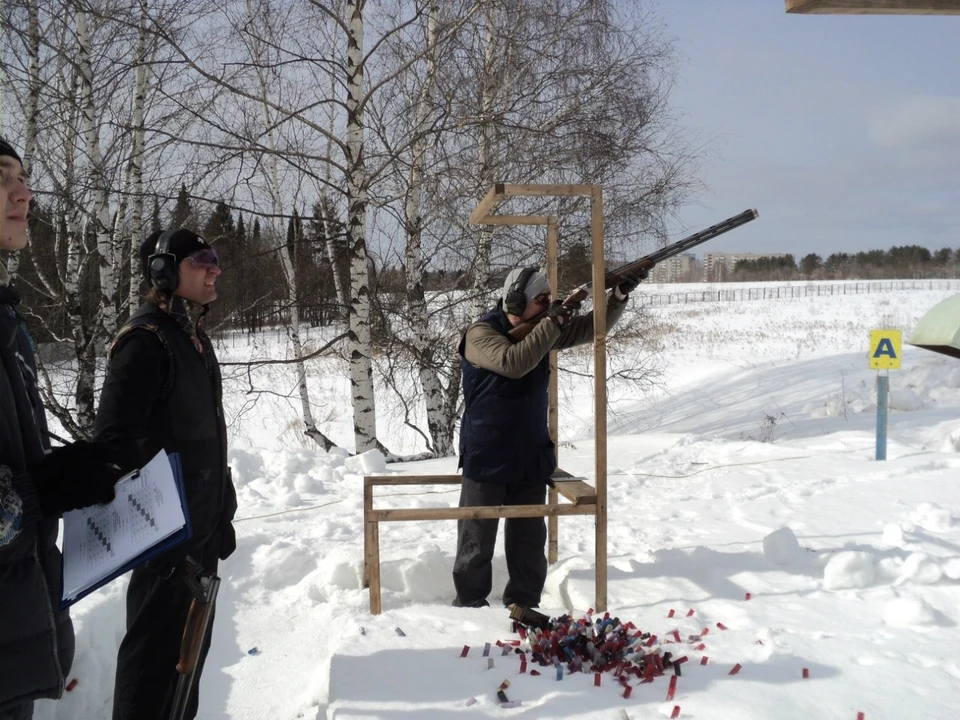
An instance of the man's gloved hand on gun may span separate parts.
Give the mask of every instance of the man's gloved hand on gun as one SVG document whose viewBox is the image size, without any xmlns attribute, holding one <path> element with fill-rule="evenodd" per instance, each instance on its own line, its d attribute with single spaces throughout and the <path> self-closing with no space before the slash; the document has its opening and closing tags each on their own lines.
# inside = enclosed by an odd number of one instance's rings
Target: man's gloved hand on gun
<svg viewBox="0 0 960 720">
<path fill-rule="evenodd" d="M 621 281 L 617 287 L 619 293 L 624 300 L 634 290 L 637 288 L 640 283 L 648 277 L 648 270 L 644 267 L 624 273 L 621 277 Z"/>
<path fill-rule="evenodd" d="M 48 516 L 57 516 L 67 511 L 112 501 L 115 496 L 114 485 L 124 474 L 114 462 L 110 448 L 104 443 L 80 441 L 67 445 L 55 448 L 41 461 L 29 470 L 36 486 L 42 512 Z"/>
<path fill-rule="evenodd" d="M 546 312 L 546 318 L 550 319 L 561 328 L 577 310 L 581 307 L 581 303 L 572 303 L 565 305 L 561 300 L 555 300 Z"/>
</svg>

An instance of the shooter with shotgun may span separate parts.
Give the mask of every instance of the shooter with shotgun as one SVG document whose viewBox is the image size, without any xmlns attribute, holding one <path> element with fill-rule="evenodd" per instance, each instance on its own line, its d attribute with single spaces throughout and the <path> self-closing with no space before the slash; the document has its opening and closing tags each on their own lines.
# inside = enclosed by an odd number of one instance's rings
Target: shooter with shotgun
<svg viewBox="0 0 960 720">
<path fill-rule="evenodd" d="M 498 304 L 465 331 L 459 345 L 465 408 L 460 431 L 459 464 L 462 471 L 460 507 L 545 504 L 547 486 L 556 467 L 555 449 L 547 428 L 549 370 L 549 353 L 593 341 L 593 314 L 573 315 L 590 293 L 590 284 L 579 287 L 564 301 L 553 301 L 548 279 L 535 268 L 516 268 L 507 275 Z M 502 597 L 504 607 L 538 608 L 548 568 L 545 555 L 546 529 L 545 518 L 510 518 L 505 521 L 505 550 L 508 578 Z M 453 577 L 456 594 L 454 607 L 485 607 L 492 588 L 492 564 L 499 519 L 460 519 Z M 757 211 L 750 210 L 606 274 L 605 282 L 608 327 L 612 327 L 621 316 L 629 296 L 656 263 L 680 253 L 754 219 Z"/>
</svg>

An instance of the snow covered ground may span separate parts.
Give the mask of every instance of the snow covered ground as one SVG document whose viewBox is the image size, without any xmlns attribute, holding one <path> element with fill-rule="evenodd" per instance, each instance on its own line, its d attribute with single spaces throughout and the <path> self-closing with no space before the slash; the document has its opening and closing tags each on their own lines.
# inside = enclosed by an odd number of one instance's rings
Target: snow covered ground
<svg viewBox="0 0 960 720">
<path fill-rule="evenodd" d="M 891 404 L 887 461 L 875 462 L 876 372 L 867 368 L 868 331 L 875 328 L 910 329 L 948 291 L 914 291 L 904 293 L 670 306 L 646 311 L 658 324 L 660 387 L 641 396 L 622 385 L 611 391 L 609 451 L 609 611 L 662 638 L 676 629 L 684 643 L 662 648 L 690 656 L 669 702 L 667 676 L 634 687 L 628 700 L 611 675 L 575 674 L 520 674 L 517 654 L 501 655 L 495 641 L 518 639 L 496 597 L 506 580 L 502 548 L 496 557 L 493 607 L 479 610 L 451 608 L 455 522 L 381 524 L 383 614 L 371 617 L 362 576 L 362 474 L 369 473 L 455 473 L 456 459 L 385 466 L 379 457 L 323 453 L 299 441 L 294 400 L 249 393 L 242 373 L 230 381 L 231 459 L 239 492 L 238 552 L 220 567 L 223 580 L 211 652 L 201 686 L 200 717 L 208 720 L 511 717 L 777 719 L 945 719 L 960 714 L 960 362 L 905 345 L 902 369 L 890 372 Z M 39 702 L 36 718 L 108 718 L 116 653 L 123 630 L 125 580 L 119 580 L 74 606 L 78 653 L 71 676 L 79 682 L 59 703 Z M 560 561 L 549 569 L 542 611 L 582 616 L 594 603 L 594 530 L 590 517 L 560 518 Z M 592 401 L 587 380 L 562 372 L 561 466 L 577 475 L 593 475 Z M 349 424 L 346 375 L 333 363 L 313 367 L 325 432 L 346 443 Z M 381 489 L 377 507 L 438 507 L 456 505 L 457 489 Z M 384 408 L 382 439 L 396 452 L 415 452 L 416 438 Z M 237 343 L 221 352 L 224 360 L 287 354 L 283 346 L 255 349 Z M 284 395 L 294 387 L 289 372 L 272 365 L 272 390 Z M 517 708 L 501 708 L 495 692 L 505 679 Z M 610 349 L 643 357 L 649 351 L 637 343 Z M 494 646 L 492 670 L 481 651 L 486 642 Z"/>
</svg>

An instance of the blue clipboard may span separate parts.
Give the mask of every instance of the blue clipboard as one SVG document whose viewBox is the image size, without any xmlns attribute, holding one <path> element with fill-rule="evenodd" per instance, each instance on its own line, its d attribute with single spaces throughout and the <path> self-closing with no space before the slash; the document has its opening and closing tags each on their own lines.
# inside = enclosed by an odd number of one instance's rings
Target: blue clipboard
<svg viewBox="0 0 960 720">
<path fill-rule="evenodd" d="M 62 562 L 60 567 L 59 610 L 65 610 L 83 598 L 133 569 L 179 545 L 189 540 L 193 536 L 185 491 L 182 467 L 178 453 L 167 454 L 179 497 L 185 523 L 181 529 L 152 546 L 89 587 L 83 590 L 73 597 L 68 599 L 64 599 L 64 571 Z"/>
</svg>

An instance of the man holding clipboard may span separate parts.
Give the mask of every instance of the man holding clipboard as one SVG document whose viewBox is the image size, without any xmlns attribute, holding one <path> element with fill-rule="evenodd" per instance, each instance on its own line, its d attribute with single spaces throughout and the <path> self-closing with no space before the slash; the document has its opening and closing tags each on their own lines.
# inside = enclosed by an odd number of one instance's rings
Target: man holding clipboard
<svg viewBox="0 0 960 720">
<path fill-rule="evenodd" d="M 18 308 L 20 298 L 0 263 L 0 720 L 30 720 L 36 698 L 60 698 L 73 662 L 75 643 L 73 626 L 68 612 L 57 608 L 61 555 L 57 547 L 58 519 L 63 512 L 113 500 L 115 482 L 121 475 L 106 445 L 81 441 L 51 449 L 45 413 L 37 386 L 37 369 L 32 342 Z M 31 195 L 19 153 L 0 136 L 0 250 L 14 252 L 27 246 L 27 221 Z"/>
<path fill-rule="evenodd" d="M 109 353 L 109 365 L 96 418 L 96 438 L 114 448 L 125 471 L 142 467 L 161 450 L 179 455 L 192 538 L 133 570 L 127 596 L 127 632 L 119 648 L 113 710 L 113 720 L 164 720 L 170 716 L 178 680 L 176 666 L 193 593 L 185 580 L 184 566 L 187 555 L 209 573 L 216 573 L 218 561 L 230 555 L 237 545 L 231 521 L 238 505 L 227 462 L 227 447 L 219 366 L 210 341 L 203 329 L 203 319 L 211 302 L 217 298 L 216 281 L 221 272 L 216 251 L 190 229 L 153 232 L 139 248 L 144 275 L 150 287 L 146 301 L 119 332 Z M 210 642 L 212 624 L 208 624 L 202 642 L 195 676 L 199 677 Z M 199 704 L 196 685 L 186 703 L 185 718 L 194 718 Z"/>
</svg>

